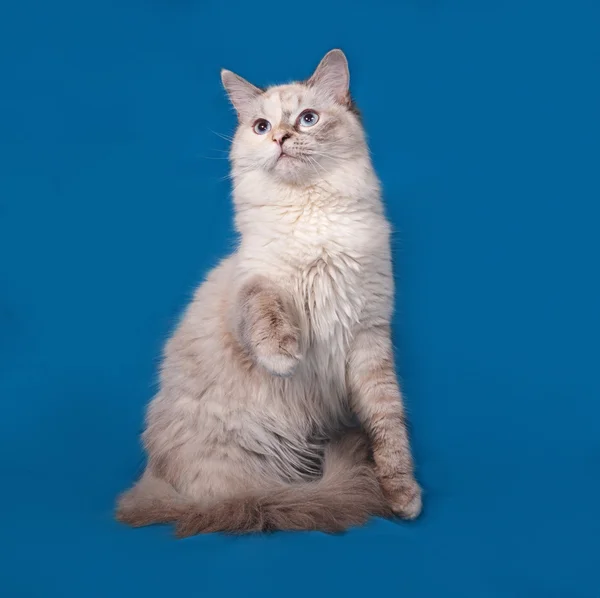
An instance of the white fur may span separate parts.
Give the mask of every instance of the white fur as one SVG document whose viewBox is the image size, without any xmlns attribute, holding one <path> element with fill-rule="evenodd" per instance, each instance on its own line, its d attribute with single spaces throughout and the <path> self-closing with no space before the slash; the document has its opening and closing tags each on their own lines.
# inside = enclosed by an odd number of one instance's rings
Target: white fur
<svg viewBox="0 0 600 598">
<path fill-rule="evenodd" d="M 160 391 L 150 406 L 144 438 L 151 466 L 181 494 L 208 503 L 277 480 L 301 480 L 310 470 L 310 460 L 321 440 L 350 418 L 346 374 L 350 341 L 359 330 L 389 323 L 392 309 L 393 291 L 389 245 L 389 225 L 383 213 L 378 180 L 372 168 L 362 129 L 357 117 L 331 97 L 327 90 L 296 84 L 273 88 L 263 97 L 249 92 L 243 115 L 232 149 L 236 225 L 241 237 L 238 250 L 213 271 L 197 291 L 193 301 L 165 351 Z M 238 289 L 254 275 L 265 276 L 290 294 L 301 317 L 301 360 L 290 377 L 276 377 L 262 368 L 243 369 L 231 329 Z M 291 140 L 289 152 L 306 158 L 278 160 L 280 150 L 272 135 L 293 125 L 302 109 L 318 109 L 321 118 L 314 131 Z M 252 119 L 257 115 L 272 123 L 270 135 L 258 136 L 252 130 Z M 339 121 L 327 140 L 317 141 L 318 128 L 327 126 L 332 119 Z M 285 372 L 290 364 L 274 364 Z"/>
</svg>

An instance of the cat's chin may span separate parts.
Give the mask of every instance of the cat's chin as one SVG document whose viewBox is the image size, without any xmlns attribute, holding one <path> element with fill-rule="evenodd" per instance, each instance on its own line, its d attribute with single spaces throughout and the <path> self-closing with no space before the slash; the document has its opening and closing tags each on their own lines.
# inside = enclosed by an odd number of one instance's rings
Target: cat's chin
<svg viewBox="0 0 600 598">
<path fill-rule="evenodd" d="M 295 167 L 298 165 L 299 161 L 297 157 L 291 155 L 286 153 L 281 153 L 277 158 L 275 162 L 275 167 L 280 167 L 284 168 Z"/>
<path fill-rule="evenodd" d="M 311 178 L 311 171 L 307 172 L 306 165 L 299 158 L 284 154 L 279 157 L 271 169 L 271 174 L 283 182 L 298 184 L 303 182 Z"/>
</svg>

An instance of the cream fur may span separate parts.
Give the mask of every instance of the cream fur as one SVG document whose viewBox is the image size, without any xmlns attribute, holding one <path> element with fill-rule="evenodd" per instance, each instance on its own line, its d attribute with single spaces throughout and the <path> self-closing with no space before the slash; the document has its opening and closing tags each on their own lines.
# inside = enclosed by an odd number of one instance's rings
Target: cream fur
<svg viewBox="0 0 600 598">
<path fill-rule="evenodd" d="M 349 373 L 354 339 L 362 333 L 381 337 L 382 351 L 391 351 L 388 328 L 393 308 L 393 283 L 390 254 L 390 228 L 382 208 L 379 185 L 358 118 L 340 100 L 340 85 L 347 89 L 347 73 L 336 62 L 324 85 L 294 84 L 271 88 L 264 94 L 224 75 L 224 82 L 237 85 L 233 99 L 241 119 L 231 150 L 236 226 L 240 236 L 239 248 L 210 274 L 197 291 L 178 328 L 166 347 L 159 392 L 149 406 L 144 442 L 150 459 L 144 483 L 151 478 L 165 482 L 181 497 L 207 507 L 230 498 L 282 484 L 301 482 L 319 476 L 319 455 L 326 441 L 363 412 L 390 413 L 403 426 L 399 391 L 392 402 L 372 400 L 372 409 L 356 409 L 350 400 Z M 292 353 L 264 354 L 260 359 L 244 350 L 236 333 L 240 315 L 239 297 L 245 285 L 255 278 L 267 280 L 289 301 L 298 317 L 299 343 Z M 408 452 L 405 485 L 418 493 L 395 509 L 412 518 L 420 509 L 420 494 L 412 476 L 412 462 Z M 319 112 L 319 122 L 307 132 L 291 129 L 302 111 L 310 108 Z M 266 135 L 258 135 L 251 129 L 255 117 L 268 119 L 273 129 Z M 290 138 L 281 145 L 272 139 L 282 131 L 292 131 Z M 294 157 L 278 159 L 282 147 Z"/>
</svg>

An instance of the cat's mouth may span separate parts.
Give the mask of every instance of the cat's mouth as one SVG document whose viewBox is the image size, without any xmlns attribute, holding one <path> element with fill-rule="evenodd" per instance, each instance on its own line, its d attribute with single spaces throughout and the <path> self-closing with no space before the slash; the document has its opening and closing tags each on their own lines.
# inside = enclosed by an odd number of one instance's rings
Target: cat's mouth
<svg viewBox="0 0 600 598">
<path fill-rule="evenodd" d="M 286 152 L 288 151 L 281 150 L 279 154 L 276 157 L 271 167 L 280 173 L 288 173 L 295 172 L 298 168 L 302 160 L 299 156 Z"/>
</svg>

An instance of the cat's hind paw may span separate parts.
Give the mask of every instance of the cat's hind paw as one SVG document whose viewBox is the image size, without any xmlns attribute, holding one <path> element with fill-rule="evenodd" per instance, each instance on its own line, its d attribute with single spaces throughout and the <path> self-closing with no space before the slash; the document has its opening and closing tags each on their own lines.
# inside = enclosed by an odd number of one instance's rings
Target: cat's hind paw
<svg viewBox="0 0 600 598">
<path fill-rule="evenodd" d="M 422 490 L 414 478 L 410 478 L 396 487 L 391 491 L 386 492 L 387 499 L 391 509 L 397 517 L 408 520 L 414 520 L 419 516 L 422 510 Z"/>
</svg>

